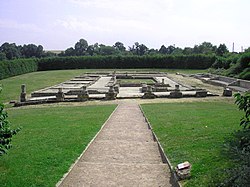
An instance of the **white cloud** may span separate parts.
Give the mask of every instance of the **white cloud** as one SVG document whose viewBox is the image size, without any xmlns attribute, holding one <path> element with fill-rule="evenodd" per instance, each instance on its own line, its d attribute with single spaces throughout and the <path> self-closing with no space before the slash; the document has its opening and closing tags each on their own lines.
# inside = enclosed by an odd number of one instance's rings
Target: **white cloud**
<svg viewBox="0 0 250 187">
<path fill-rule="evenodd" d="M 109 30 L 99 26 L 97 26 L 91 23 L 91 21 L 88 21 L 83 19 L 79 19 L 75 17 L 71 16 L 63 20 L 61 19 L 56 21 L 55 25 L 57 26 L 61 26 L 68 30 L 76 31 L 78 32 L 89 31 L 87 32 L 92 31 L 105 32 L 109 31 Z"/>
<path fill-rule="evenodd" d="M 43 30 L 37 26 L 38 25 L 23 23 L 18 23 L 17 21 L 4 19 L 0 19 L 0 28 L 7 29 L 13 29 L 26 31 L 35 32 L 40 32 Z"/>
</svg>

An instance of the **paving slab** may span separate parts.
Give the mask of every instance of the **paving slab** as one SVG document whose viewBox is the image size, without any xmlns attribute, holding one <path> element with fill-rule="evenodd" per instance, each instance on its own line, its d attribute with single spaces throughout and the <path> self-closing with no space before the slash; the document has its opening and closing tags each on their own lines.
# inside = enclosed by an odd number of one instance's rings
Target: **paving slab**
<svg viewBox="0 0 250 187">
<path fill-rule="evenodd" d="M 139 186 L 174 186 L 168 165 L 163 163 L 158 147 L 158 143 L 154 141 L 152 134 L 138 105 L 134 103 L 125 102 L 120 104 L 117 109 L 108 120 L 102 130 L 84 153 L 79 159 L 70 172 L 66 176 L 58 186 Z"/>
</svg>

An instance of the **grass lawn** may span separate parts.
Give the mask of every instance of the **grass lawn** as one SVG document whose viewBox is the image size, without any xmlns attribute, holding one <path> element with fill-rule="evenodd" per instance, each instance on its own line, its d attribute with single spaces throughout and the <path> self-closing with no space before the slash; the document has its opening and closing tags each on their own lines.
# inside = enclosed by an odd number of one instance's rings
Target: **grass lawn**
<svg viewBox="0 0 250 187">
<path fill-rule="evenodd" d="M 117 81 L 121 84 L 138 84 L 142 83 L 147 84 L 152 84 L 156 82 L 151 79 L 118 79 Z"/>
<path fill-rule="evenodd" d="M 234 130 L 239 129 L 239 121 L 243 113 L 239 112 L 234 104 L 231 103 L 214 101 L 214 102 L 177 103 L 163 104 L 143 104 L 142 107 L 163 147 L 166 154 L 170 160 L 173 166 L 185 161 L 189 161 L 192 165 L 192 175 L 191 179 L 183 182 L 184 186 L 193 187 L 208 186 L 212 177 L 218 179 L 219 176 L 214 175 L 220 169 L 230 167 L 230 162 L 222 153 L 223 142 Z"/>
<path fill-rule="evenodd" d="M 58 181 L 68 170 L 71 165 L 84 149 L 97 132 L 114 109 L 116 105 L 109 105 L 105 106 L 66 107 L 31 108 L 21 108 L 8 110 L 9 118 L 14 127 L 17 126 L 21 126 L 22 130 L 13 138 L 13 146 L 9 151 L 8 155 L 0 156 L 0 186 L 54 186 Z"/>
<path fill-rule="evenodd" d="M 1 93 L 0 96 L 0 100 L 4 102 L 8 102 L 11 100 L 19 100 L 19 96 L 21 91 L 21 84 L 26 84 L 27 89 L 27 93 L 29 94 L 34 91 L 50 86 L 57 84 L 70 79 L 74 77 L 75 76 L 80 75 L 86 72 L 101 71 L 115 71 L 110 69 L 109 70 L 93 69 L 79 69 L 77 70 L 65 70 L 45 71 L 35 72 L 21 75 L 1 80 L 0 79 L 0 83 L 3 87 L 2 95 Z M 177 72 L 186 73 L 197 73 L 206 72 L 206 70 L 189 70 L 167 69 L 127 69 L 129 70 L 124 69 L 124 70 L 119 69 L 116 71 L 137 71 L 141 72 L 146 71 L 159 71 L 173 73 Z"/>
</svg>

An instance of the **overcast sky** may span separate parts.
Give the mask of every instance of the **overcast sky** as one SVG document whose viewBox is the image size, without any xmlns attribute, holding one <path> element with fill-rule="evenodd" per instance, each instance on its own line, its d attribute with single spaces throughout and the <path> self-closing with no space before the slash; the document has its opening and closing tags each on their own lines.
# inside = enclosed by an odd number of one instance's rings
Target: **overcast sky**
<svg viewBox="0 0 250 187">
<path fill-rule="evenodd" d="M 136 42 L 145 44 L 147 47 L 159 49 L 162 44 L 168 46 L 174 44 L 179 47 L 192 47 L 196 44 L 200 44 L 204 41 L 210 42 L 218 46 L 221 43 L 225 43 L 231 52 L 233 41 L 235 44 L 235 50 L 240 51 L 242 45 L 245 49 L 250 46 L 250 15 L 249 11 L 250 5 L 250 0 L 0 0 L 0 44 L 7 42 L 15 43 L 19 45 L 27 44 L 31 43 L 43 45 L 46 50 L 63 50 L 74 45 L 80 38 L 86 39 L 89 44 L 100 43 L 98 44 L 112 45 L 118 41 L 123 42 L 126 47 L 131 46 Z"/>
</svg>

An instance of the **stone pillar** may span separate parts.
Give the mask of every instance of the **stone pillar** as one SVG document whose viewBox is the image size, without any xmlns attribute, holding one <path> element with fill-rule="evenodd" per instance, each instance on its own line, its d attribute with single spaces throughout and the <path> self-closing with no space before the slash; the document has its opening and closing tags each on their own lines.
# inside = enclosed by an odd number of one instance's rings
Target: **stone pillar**
<svg viewBox="0 0 250 187">
<path fill-rule="evenodd" d="M 20 102 L 25 102 L 27 100 L 26 95 L 26 85 L 24 84 L 22 84 L 21 87 Z"/>
<path fill-rule="evenodd" d="M 152 86 L 148 85 L 147 88 L 147 90 L 144 94 L 142 98 L 145 99 L 152 99 L 156 98 L 156 95 L 151 91 L 153 91 Z"/>
<path fill-rule="evenodd" d="M 59 87 L 58 92 L 56 95 L 56 100 L 59 101 L 64 101 L 64 94 L 61 87 L 60 89 Z"/>
<path fill-rule="evenodd" d="M 142 84 L 142 87 L 141 92 L 143 93 L 147 92 L 148 86 L 147 88 L 147 84 Z"/>
<path fill-rule="evenodd" d="M 85 86 L 83 86 L 81 91 L 80 92 L 77 96 L 79 101 L 85 101 L 89 99 L 89 94 L 87 90 L 87 87 Z"/>
<path fill-rule="evenodd" d="M 183 96 L 181 91 L 180 93 L 180 90 L 179 85 L 175 85 L 175 90 L 170 92 L 170 98 L 182 98 Z"/>
<path fill-rule="evenodd" d="M 108 91 L 105 95 L 105 98 L 108 100 L 115 100 L 117 95 L 117 94 L 114 89 L 114 88 L 113 84 L 112 86 L 110 86 Z"/>
<path fill-rule="evenodd" d="M 119 84 L 114 86 L 114 91 L 117 93 L 119 93 Z"/>
<path fill-rule="evenodd" d="M 179 89 L 180 86 L 179 85 L 175 85 L 175 91 L 180 91 L 180 87 Z"/>
<path fill-rule="evenodd" d="M 232 90 L 228 89 L 230 88 L 225 88 L 223 92 L 223 96 L 227 97 L 231 97 L 232 95 Z"/>
<path fill-rule="evenodd" d="M 195 96 L 198 97 L 206 97 L 207 95 L 207 91 L 205 90 L 200 90 L 196 91 L 196 92 Z"/>
</svg>

